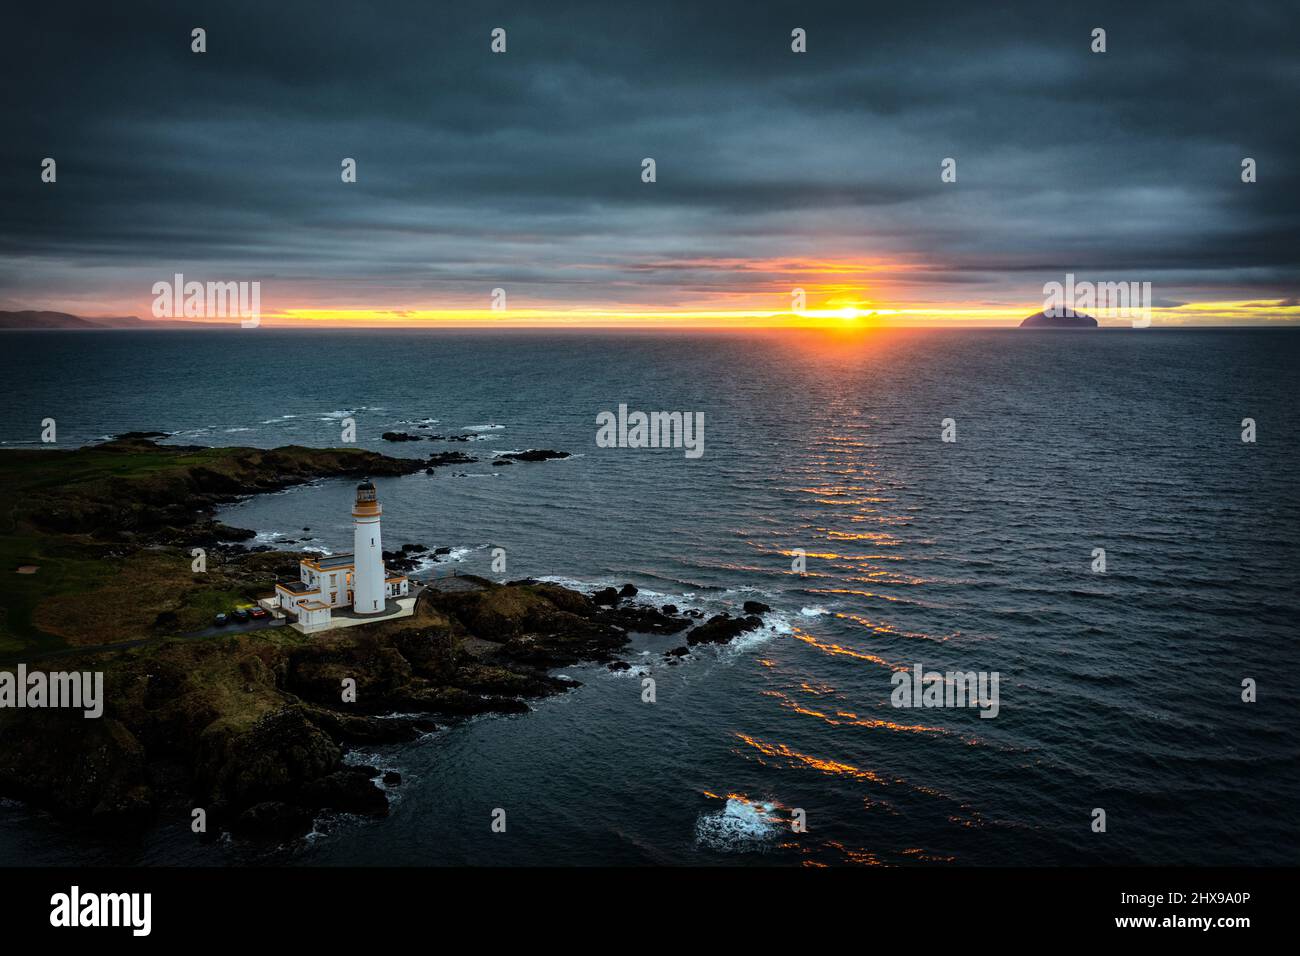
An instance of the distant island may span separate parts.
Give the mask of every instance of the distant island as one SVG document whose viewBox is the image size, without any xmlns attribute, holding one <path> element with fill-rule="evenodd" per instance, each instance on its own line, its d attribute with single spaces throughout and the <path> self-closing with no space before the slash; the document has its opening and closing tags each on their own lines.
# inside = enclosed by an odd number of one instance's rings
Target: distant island
<svg viewBox="0 0 1300 956">
<path fill-rule="evenodd" d="M 1058 315 L 1053 315 L 1045 311 L 1041 311 L 1024 319 L 1020 324 L 1019 328 L 1085 329 L 1098 327 L 1098 322 L 1094 317 L 1078 312 L 1067 314 L 1063 311 Z"/>
<path fill-rule="evenodd" d="M 61 312 L 33 310 L 11 311 L 0 310 L 0 330 L 84 330 L 107 329 L 153 328 L 169 326 L 175 327 L 176 323 L 146 322 L 134 316 L 95 318 L 89 318 Z"/>
</svg>

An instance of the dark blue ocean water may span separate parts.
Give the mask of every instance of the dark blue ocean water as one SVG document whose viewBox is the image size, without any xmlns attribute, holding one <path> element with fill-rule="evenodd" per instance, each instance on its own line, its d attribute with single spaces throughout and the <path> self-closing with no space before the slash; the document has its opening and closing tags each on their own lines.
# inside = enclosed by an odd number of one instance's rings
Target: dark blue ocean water
<svg viewBox="0 0 1300 956">
<path fill-rule="evenodd" d="M 798 332 L 683 334 L 296 332 L 263 329 L 220 332 L 0 334 L 0 373 L 7 387 L 0 441 L 34 442 L 44 417 L 55 417 L 63 446 L 135 428 L 176 432 L 173 441 L 219 445 L 338 444 L 342 417 L 356 418 L 359 444 L 402 456 L 456 448 L 484 458 L 479 464 L 379 482 L 386 542 L 455 547 L 455 568 L 497 577 L 549 576 L 590 587 L 633 581 L 650 601 L 718 610 L 755 598 L 773 606 L 763 631 L 670 668 L 659 655 L 681 639 L 637 639 L 625 656 L 657 681 L 657 703 L 642 703 L 640 678 L 593 667 L 565 668 L 585 686 L 518 717 L 479 719 L 355 759 L 402 771 L 388 820 L 331 819 L 305 843 L 273 850 L 194 843 L 184 821 L 164 821 L 141 839 L 89 840 L 13 805 L 0 809 L 0 861 L 218 864 L 259 860 L 312 864 L 1099 864 L 1294 864 L 1300 779 L 1297 624 L 1300 512 L 1296 489 L 1300 333 L 1285 330 L 1040 332 L 896 330 L 853 336 Z M 237 504 L 223 516 L 277 544 L 349 549 L 351 483 L 329 481 Z M 645 411 L 703 411 L 706 454 L 691 461 L 680 450 L 596 448 L 595 415 L 622 404 Z M 998 671 L 1001 712 L 891 707 L 891 674 L 921 663 L 927 670 Z M 435 432 L 483 434 L 484 440 L 452 445 L 382 443 L 379 433 L 432 418 Z M 491 453 L 537 447 L 574 451 L 571 460 L 490 468 Z M 490 547 L 506 548 L 508 573 L 490 575 Z M 1242 679 L 1258 681 L 1258 703 L 1241 702 Z M 789 831 L 791 809 L 806 811 L 807 833 Z M 1257 421 L 1258 442 L 1241 442 L 1242 418 Z M 940 442 L 942 419 L 956 420 L 957 442 Z M 488 828 L 496 807 L 507 810 L 506 834 Z M 794 549 L 807 551 L 807 575 L 790 570 Z M 1107 833 L 1090 831 L 1096 807 L 1107 811 Z M 1106 549 L 1107 573 L 1092 572 L 1094 548 Z"/>
</svg>

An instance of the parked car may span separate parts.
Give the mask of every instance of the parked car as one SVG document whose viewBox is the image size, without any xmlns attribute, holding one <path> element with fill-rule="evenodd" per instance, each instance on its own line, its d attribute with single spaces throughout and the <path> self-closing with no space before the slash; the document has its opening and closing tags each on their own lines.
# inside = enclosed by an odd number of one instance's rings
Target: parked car
<svg viewBox="0 0 1300 956">
<path fill-rule="evenodd" d="M 228 622 L 228 616 L 224 613 L 217 613 L 214 618 L 214 625 L 219 626 L 225 626 Z"/>
<path fill-rule="evenodd" d="M 255 620 L 261 620 L 269 617 L 269 612 L 265 609 L 261 607 L 256 607 L 249 610 L 249 617 Z"/>
<path fill-rule="evenodd" d="M 249 612 L 246 610 L 241 608 L 233 611 L 231 616 L 233 617 L 236 622 L 243 623 L 249 621 L 250 617 Z"/>
</svg>

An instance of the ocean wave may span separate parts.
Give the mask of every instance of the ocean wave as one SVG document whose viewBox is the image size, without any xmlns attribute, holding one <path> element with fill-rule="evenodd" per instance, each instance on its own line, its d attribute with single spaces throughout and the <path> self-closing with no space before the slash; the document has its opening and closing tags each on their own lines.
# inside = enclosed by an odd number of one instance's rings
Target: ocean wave
<svg viewBox="0 0 1300 956">
<path fill-rule="evenodd" d="M 764 852 L 773 846 L 780 832 L 781 822 L 776 815 L 776 804 L 769 802 L 754 802 L 735 796 L 729 796 L 724 807 L 719 810 L 702 813 L 697 820 L 695 834 L 697 843 L 710 849 L 731 853 L 740 852 Z"/>
<path fill-rule="evenodd" d="M 479 432 L 499 430 L 504 429 L 505 425 L 492 423 L 490 424 L 471 425 L 463 426 L 462 430 L 465 431 Z"/>
</svg>

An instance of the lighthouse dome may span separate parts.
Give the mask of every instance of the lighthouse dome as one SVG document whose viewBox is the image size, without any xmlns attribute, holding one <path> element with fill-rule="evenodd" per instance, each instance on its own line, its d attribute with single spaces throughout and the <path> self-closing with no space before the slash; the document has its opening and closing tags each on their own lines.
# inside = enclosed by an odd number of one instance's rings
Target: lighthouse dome
<svg viewBox="0 0 1300 956">
<path fill-rule="evenodd" d="M 377 505 L 377 492 L 374 484 L 368 478 L 356 486 L 356 502 L 358 506 L 366 506 Z"/>
</svg>

